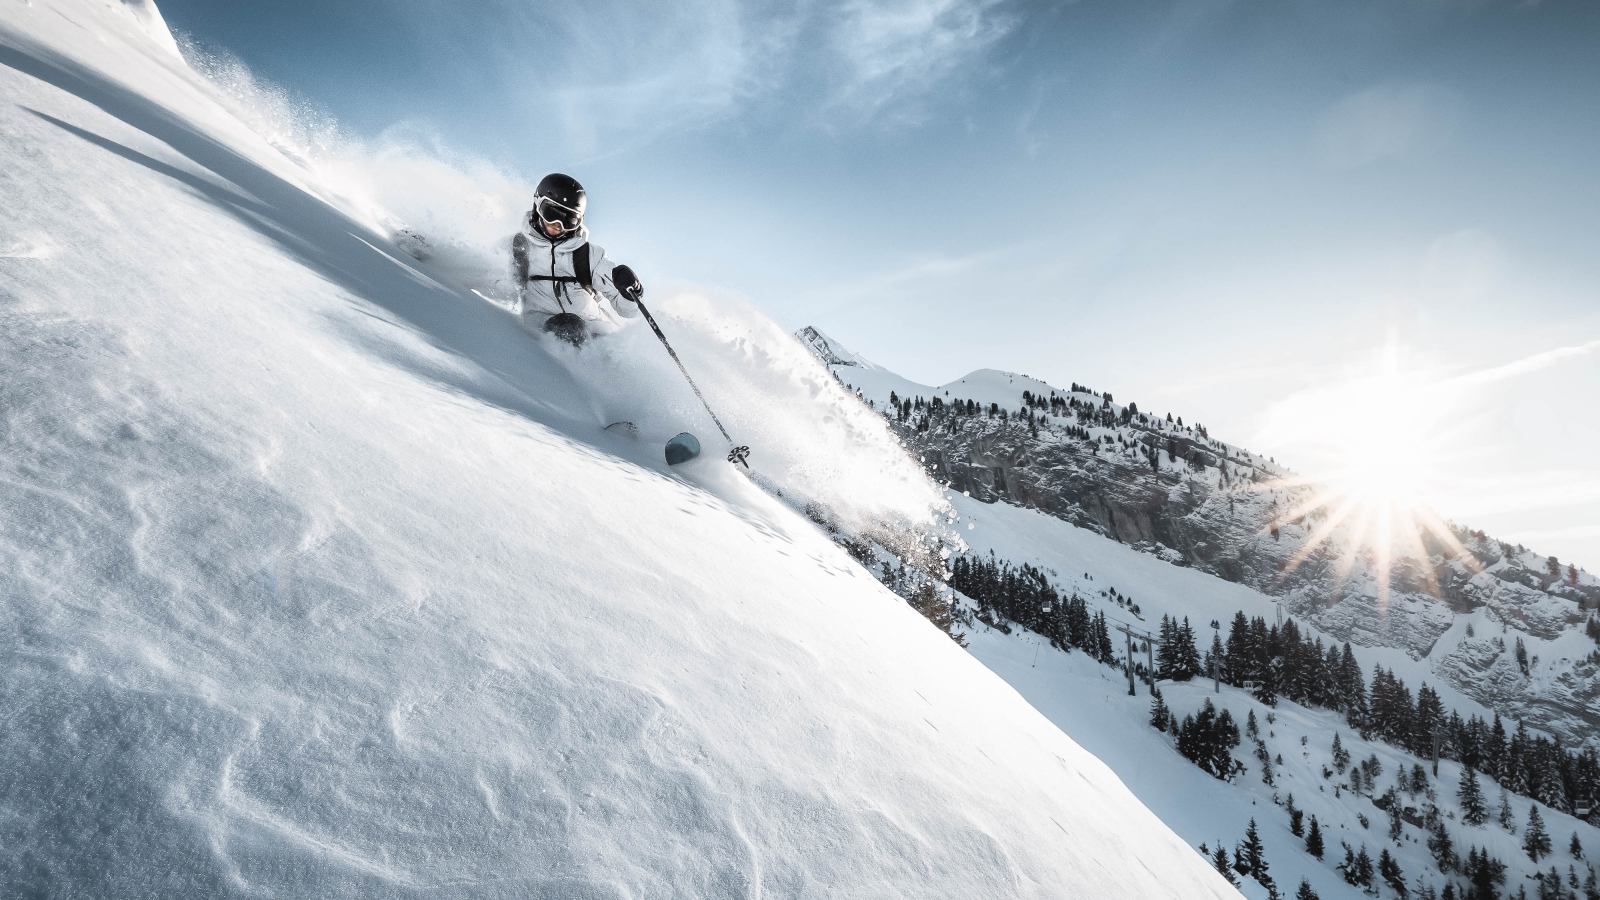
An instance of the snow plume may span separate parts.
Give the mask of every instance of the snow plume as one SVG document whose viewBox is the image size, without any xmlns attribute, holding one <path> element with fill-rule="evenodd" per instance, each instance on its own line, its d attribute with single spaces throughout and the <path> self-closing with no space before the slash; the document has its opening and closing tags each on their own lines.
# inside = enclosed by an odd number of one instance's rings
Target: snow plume
<svg viewBox="0 0 1600 900">
<path fill-rule="evenodd" d="M 938 534 L 949 516 L 945 499 L 871 409 L 851 395 L 794 337 L 747 302 L 687 287 L 648 300 L 686 365 L 736 440 L 753 448 L 753 462 L 764 487 L 816 518 L 856 535 L 870 535 L 906 559 L 931 563 L 948 540 Z M 180 39 L 186 61 L 212 86 L 215 99 L 303 170 L 307 183 L 337 207 L 389 236 L 438 281 L 503 302 L 511 297 L 507 273 L 508 243 L 535 188 L 520 176 L 445 146 L 438 138 L 407 125 L 393 127 L 371 141 L 348 136 L 318 107 L 254 75 L 236 56 Z M 578 351 L 551 347 L 591 388 L 597 427 L 625 418 L 639 425 L 642 440 L 662 442 L 683 429 L 697 433 L 711 459 L 725 455 L 720 434 L 650 329 L 641 322 Z"/>
<path fill-rule="evenodd" d="M 685 287 L 646 301 L 681 359 L 736 442 L 752 446 L 752 466 L 766 486 L 794 506 L 857 534 L 915 533 L 937 540 L 938 525 L 948 516 L 948 503 L 874 411 L 850 394 L 792 335 L 746 301 Z M 663 441 L 677 431 L 690 430 L 700 436 L 707 457 L 720 457 L 727 451 L 720 434 L 649 327 L 641 323 L 564 355 L 574 372 L 594 388 L 597 421 L 631 420 L 639 427 L 642 440 Z"/>
<path fill-rule="evenodd" d="M 224 49 L 201 43 L 191 35 L 180 31 L 174 34 L 178 49 L 189 68 L 201 77 L 212 99 L 270 145 L 311 174 L 315 174 L 318 161 L 334 158 L 349 143 L 334 118 L 311 102 L 282 87 L 258 77 L 236 56 Z"/>
<path fill-rule="evenodd" d="M 374 142 L 346 145 L 343 152 L 321 164 L 322 171 L 340 190 L 360 204 L 360 211 L 437 278 L 497 299 L 509 300 L 509 238 L 518 228 L 534 194 L 536 185 L 483 159 L 452 150 L 436 136 L 405 124 L 388 129 Z"/>
<path fill-rule="evenodd" d="M 191 35 L 178 35 L 182 56 L 214 100 L 297 167 L 306 186 L 331 204 L 376 231 L 389 235 L 401 248 L 456 284 L 491 294 L 504 291 L 506 245 L 535 189 L 530 182 L 485 160 L 447 147 L 436 135 L 404 122 L 368 140 L 344 132 L 335 118 L 313 102 L 254 74 L 242 61 L 228 51 L 197 42 Z"/>
</svg>

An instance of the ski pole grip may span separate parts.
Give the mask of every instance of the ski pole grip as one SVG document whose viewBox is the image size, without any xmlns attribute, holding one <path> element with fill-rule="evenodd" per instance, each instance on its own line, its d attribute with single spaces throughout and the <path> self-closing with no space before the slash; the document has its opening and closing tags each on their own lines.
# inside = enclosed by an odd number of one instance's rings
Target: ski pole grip
<svg viewBox="0 0 1600 900">
<path fill-rule="evenodd" d="M 636 275 L 628 265 L 618 265 L 613 268 L 612 279 L 613 283 L 620 293 L 637 302 L 642 298 L 643 288 Z"/>
</svg>

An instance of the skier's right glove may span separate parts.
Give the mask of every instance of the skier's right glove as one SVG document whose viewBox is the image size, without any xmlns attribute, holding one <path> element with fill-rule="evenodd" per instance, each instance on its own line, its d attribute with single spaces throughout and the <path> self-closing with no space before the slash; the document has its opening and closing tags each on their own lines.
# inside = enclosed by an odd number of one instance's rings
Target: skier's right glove
<svg viewBox="0 0 1600 900">
<path fill-rule="evenodd" d="M 642 298 L 643 288 L 637 277 L 628 265 L 617 265 L 613 270 L 612 276 L 613 284 L 622 295 L 636 302 Z"/>
</svg>

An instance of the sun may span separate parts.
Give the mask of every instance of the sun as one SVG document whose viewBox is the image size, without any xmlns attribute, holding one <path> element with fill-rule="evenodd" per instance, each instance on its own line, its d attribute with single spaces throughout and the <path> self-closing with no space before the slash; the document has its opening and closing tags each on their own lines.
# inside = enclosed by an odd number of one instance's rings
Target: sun
<svg viewBox="0 0 1600 900">
<path fill-rule="evenodd" d="M 1410 360 L 1393 342 L 1384 354 L 1342 377 L 1295 394 L 1272 408 L 1261 439 L 1270 446 L 1293 447 L 1306 470 L 1252 488 L 1286 493 L 1294 501 L 1277 510 L 1270 527 L 1276 529 L 1290 522 L 1306 523 L 1310 535 L 1285 568 L 1285 576 L 1318 551 L 1337 550 L 1345 578 L 1361 560 L 1370 561 L 1382 604 L 1386 603 L 1390 573 L 1396 560 L 1404 556 L 1427 563 L 1430 545 L 1445 548 L 1452 556 L 1466 553 L 1449 526 L 1431 509 L 1457 456 L 1464 404 L 1470 401 L 1448 375 Z M 1437 594 L 1437 584 L 1425 586 Z"/>
<path fill-rule="evenodd" d="M 1424 507 L 1431 502 L 1438 477 L 1440 459 L 1451 451 L 1444 441 L 1444 425 L 1432 412 L 1440 401 L 1433 386 L 1393 373 L 1386 373 L 1362 382 L 1356 390 L 1344 392 L 1355 401 L 1324 416 L 1326 451 L 1322 475 L 1329 488 L 1369 502 L 1405 509 Z"/>
</svg>

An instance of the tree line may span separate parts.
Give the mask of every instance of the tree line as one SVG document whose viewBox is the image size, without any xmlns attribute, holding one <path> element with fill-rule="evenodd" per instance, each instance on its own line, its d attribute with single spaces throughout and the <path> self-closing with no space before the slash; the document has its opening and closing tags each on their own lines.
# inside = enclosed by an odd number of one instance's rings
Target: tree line
<svg viewBox="0 0 1600 900">
<path fill-rule="evenodd" d="M 1401 678 L 1375 664 L 1369 686 L 1349 644 L 1324 646 L 1322 640 L 1301 632 L 1292 617 L 1280 627 L 1239 611 L 1233 619 L 1225 642 L 1216 634 L 1199 670 L 1192 661 L 1198 659 L 1193 630 L 1163 617 L 1161 660 L 1177 661 L 1157 666 L 1158 676 L 1182 681 L 1210 671 L 1214 662 L 1220 679 L 1236 687 L 1250 687 L 1256 699 L 1272 707 L 1280 696 L 1307 706 L 1336 710 L 1367 740 L 1381 740 L 1420 757 L 1432 757 L 1437 738 L 1440 758 L 1452 759 L 1489 777 L 1508 790 L 1569 814 L 1600 792 L 1600 759 L 1592 748 L 1577 753 L 1562 746 L 1560 739 L 1531 734 L 1520 721 L 1510 734 L 1497 714 L 1491 723 L 1474 714 L 1463 719 L 1455 710 L 1446 710 L 1437 692 L 1424 683 L 1414 695 Z"/>
<path fill-rule="evenodd" d="M 1020 566 L 996 559 L 992 551 L 988 558 L 959 556 L 951 564 L 951 587 L 975 601 L 982 617 L 991 620 L 997 614 L 1048 639 L 1053 647 L 1064 650 L 1081 650 L 1103 664 L 1118 665 L 1104 612 L 1090 612 L 1086 601 L 1075 593 L 1064 600 L 1041 570 L 1025 563 Z"/>
</svg>

